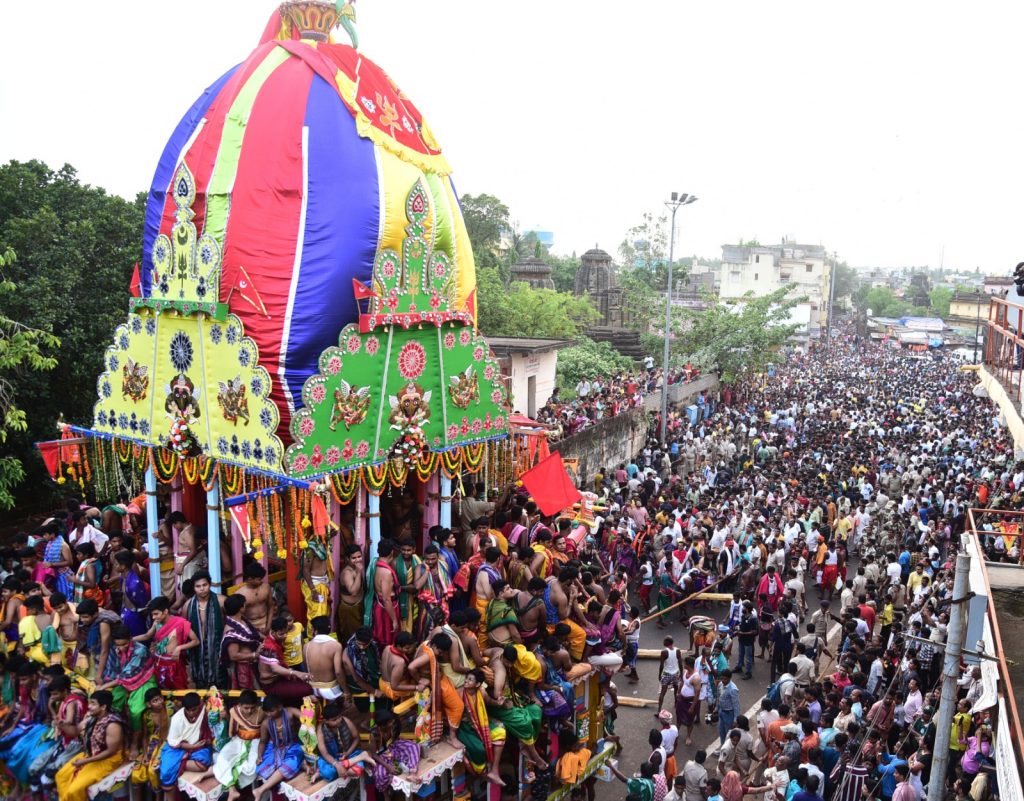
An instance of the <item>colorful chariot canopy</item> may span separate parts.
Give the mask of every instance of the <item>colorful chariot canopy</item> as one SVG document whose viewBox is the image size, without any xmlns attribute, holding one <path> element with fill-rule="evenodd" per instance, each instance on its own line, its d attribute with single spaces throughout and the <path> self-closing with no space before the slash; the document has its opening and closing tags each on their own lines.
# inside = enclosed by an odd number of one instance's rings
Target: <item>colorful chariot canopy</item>
<svg viewBox="0 0 1024 801">
<path fill-rule="evenodd" d="M 305 0 L 281 4 L 252 55 L 214 82 L 183 116 L 159 158 L 146 209 L 139 287 L 126 323 L 117 329 L 99 380 L 93 427 L 97 433 L 298 478 L 346 471 L 396 458 L 410 464 L 428 451 L 442 451 L 507 435 L 507 395 L 499 365 L 476 328 L 474 259 L 447 161 L 420 112 L 381 68 L 356 49 L 352 4 Z M 353 44 L 335 42 L 332 31 L 340 23 Z"/>
</svg>

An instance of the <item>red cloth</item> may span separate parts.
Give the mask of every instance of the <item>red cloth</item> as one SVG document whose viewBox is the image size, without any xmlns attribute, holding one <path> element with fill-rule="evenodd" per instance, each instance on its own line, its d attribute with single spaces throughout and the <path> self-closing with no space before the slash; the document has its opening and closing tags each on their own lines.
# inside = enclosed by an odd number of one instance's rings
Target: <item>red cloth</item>
<svg viewBox="0 0 1024 801">
<path fill-rule="evenodd" d="M 551 515 L 561 511 L 581 500 L 582 496 L 570 479 L 559 453 L 556 451 L 521 476 L 521 480 L 537 504 L 542 514 Z"/>
</svg>

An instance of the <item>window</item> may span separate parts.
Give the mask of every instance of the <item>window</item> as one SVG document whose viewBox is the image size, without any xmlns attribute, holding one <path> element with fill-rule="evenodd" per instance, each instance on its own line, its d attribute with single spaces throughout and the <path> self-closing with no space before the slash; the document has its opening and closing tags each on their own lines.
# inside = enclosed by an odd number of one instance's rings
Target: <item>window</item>
<svg viewBox="0 0 1024 801">
<path fill-rule="evenodd" d="M 813 265 L 811 264 L 807 264 L 806 267 L 806 272 L 810 274 L 813 270 Z"/>
<path fill-rule="evenodd" d="M 760 259 L 760 257 L 759 255 L 755 255 L 755 263 L 759 263 Z"/>
<path fill-rule="evenodd" d="M 754 279 L 755 281 L 759 280 L 759 273 L 755 273 L 754 275 Z"/>
</svg>

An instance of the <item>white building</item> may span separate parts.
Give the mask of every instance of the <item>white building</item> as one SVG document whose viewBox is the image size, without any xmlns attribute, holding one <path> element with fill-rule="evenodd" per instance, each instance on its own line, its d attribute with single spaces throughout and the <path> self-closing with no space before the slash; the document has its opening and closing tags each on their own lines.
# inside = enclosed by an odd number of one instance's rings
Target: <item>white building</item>
<svg viewBox="0 0 1024 801">
<path fill-rule="evenodd" d="M 551 398 L 556 386 L 557 351 L 575 344 L 568 340 L 504 337 L 485 337 L 494 355 L 499 359 L 503 375 L 507 377 L 513 411 L 533 418 L 538 410 Z"/>
<path fill-rule="evenodd" d="M 827 323 L 828 297 L 833 265 L 822 245 L 804 245 L 784 240 L 782 244 L 769 246 L 754 245 L 748 246 L 723 245 L 719 295 L 722 300 L 737 300 L 750 293 L 754 297 L 763 297 L 785 286 L 790 286 L 792 297 L 806 296 L 808 333 L 811 338 L 817 338 Z"/>
</svg>

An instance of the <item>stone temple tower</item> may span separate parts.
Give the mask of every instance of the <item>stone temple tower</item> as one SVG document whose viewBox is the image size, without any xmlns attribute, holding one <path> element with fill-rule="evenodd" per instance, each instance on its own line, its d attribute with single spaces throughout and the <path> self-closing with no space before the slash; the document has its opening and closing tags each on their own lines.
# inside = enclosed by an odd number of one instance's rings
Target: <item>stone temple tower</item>
<svg viewBox="0 0 1024 801">
<path fill-rule="evenodd" d="M 601 315 L 600 327 L 617 329 L 622 327 L 628 322 L 626 313 L 623 307 L 623 291 L 618 285 L 612 259 L 608 253 L 598 248 L 586 251 L 582 256 L 575 280 L 575 295 L 588 295 Z"/>
</svg>

